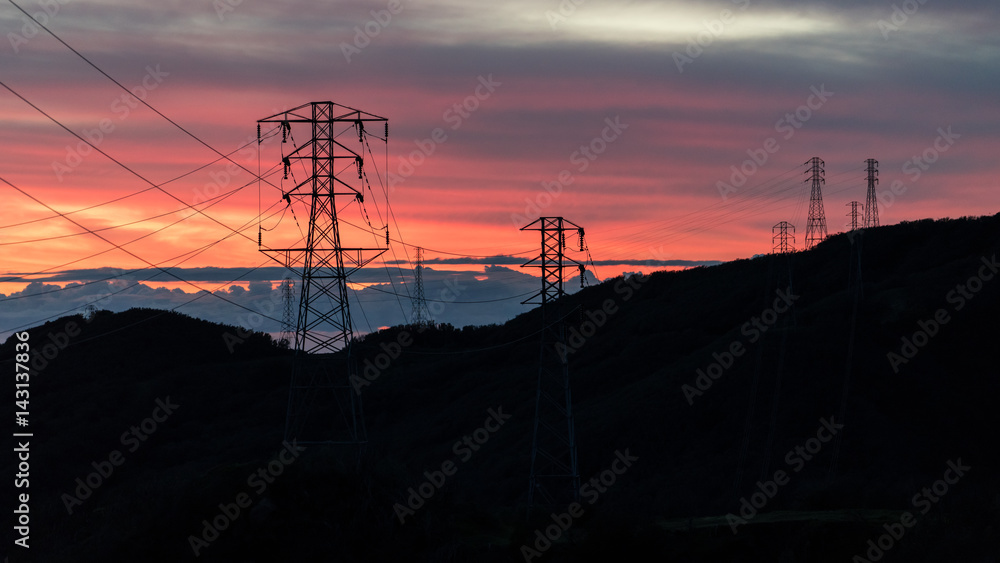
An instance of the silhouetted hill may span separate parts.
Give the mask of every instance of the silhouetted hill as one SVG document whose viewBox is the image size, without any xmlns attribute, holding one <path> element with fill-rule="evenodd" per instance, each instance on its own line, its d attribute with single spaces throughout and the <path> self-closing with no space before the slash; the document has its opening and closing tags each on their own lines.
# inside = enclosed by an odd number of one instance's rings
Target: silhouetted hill
<svg viewBox="0 0 1000 563">
<path fill-rule="evenodd" d="M 565 297 L 556 305 L 568 320 L 569 358 L 581 477 L 586 481 L 610 468 L 624 451 L 635 459 L 535 561 L 858 561 L 988 561 L 999 556 L 1000 486 L 995 434 L 1000 383 L 996 349 L 1000 280 L 994 279 L 1000 231 L 1000 216 L 912 222 L 832 237 L 810 251 L 606 282 Z M 137 310 L 64 318 L 30 330 L 32 345 L 57 344 L 70 321 L 81 328 L 44 368 L 32 374 L 32 552 L 38 561 L 175 561 L 196 559 L 190 544 L 215 517 L 226 526 L 196 557 L 208 561 L 524 561 L 523 552 L 566 506 L 526 516 L 525 508 L 539 347 L 541 312 L 535 309 L 502 325 L 479 327 L 395 327 L 366 336 L 353 349 L 367 383 L 360 386 L 369 438 L 359 471 L 349 448 L 310 446 L 293 458 L 282 446 L 291 354 L 258 333 L 233 345 L 237 330 L 171 313 Z M 449 460 L 458 470 L 401 524 L 395 508 Z M 69 515 L 65 499 L 117 449 L 125 460 Z M 176 406 L 136 448 L 128 432 L 168 401 Z M 462 438 L 490 425 L 496 428 L 476 450 L 455 447 Z M 764 505 L 733 530 L 743 498 Z M 13 373 L 13 338 L 0 347 L 5 373 Z M 222 517 L 243 495 L 249 504 L 233 519 Z M 17 473 L 10 457 L 4 471 Z"/>
</svg>

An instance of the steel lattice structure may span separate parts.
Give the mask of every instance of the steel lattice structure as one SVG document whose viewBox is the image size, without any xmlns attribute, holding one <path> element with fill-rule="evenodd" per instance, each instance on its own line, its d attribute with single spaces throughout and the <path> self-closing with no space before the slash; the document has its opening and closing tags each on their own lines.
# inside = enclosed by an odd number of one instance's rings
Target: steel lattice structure
<svg viewBox="0 0 1000 563">
<path fill-rule="evenodd" d="M 411 323 L 419 327 L 429 326 L 433 324 L 426 302 L 422 277 L 423 265 L 423 249 L 419 247 L 416 250 L 417 255 L 416 264 L 414 271 L 415 281 L 415 288 L 412 297 Z"/>
<path fill-rule="evenodd" d="M 794 235 L 795 227 L 786 221 L 782 221 L 772 227 L 772 238 L 773 248 L 772 253 L 777 254 L 786 254 L 794 251 L 794 247 L 788 242 L 789 236 L 788 228 L 792 230 L 791 238 L 794 243 Z"/>
<path fill-rule="evenodd" d="M 859 227 L 859 213 L 858 208 L 862 205 L 857 201 L 852 201 L 845 205 L 851 206 L 851 210 L 848 214 L 849 217 L 851 217 L 851 231 L 857 231 Z"/>
<path fill-rule="evenodd" d="M 825 162 L 818 157 L 813 157 L 807 164 L 810 168 L 808 172 L 811 176 L 806 181 L 811 183 L 810 203 L 805 240 L 806 248 L 811 248 L 826 238 L 828 234 L 822 195 L 822 187 L 825 183 Z"/>
<path fill-rule="evenodd" d="M 286 277 L 281 284 L 281 290 L 283 307 L 282 328 L 281 336 L 279 343 L 284 347 L 291 348 L 295 339 L 296 329 L 296 325 L 294 301 L 293 283 L 291 277 Z"/>
<path fill-rule="evenodd" d="M 878 161 L 874 159 L 866 159 L 867 187 L 867 192 L 866 203 L 864 211 L 863 228 L 875 227 L 879 226 L 878 206 L 875 187 L 878 183 Z"/>
<path fill-rule="evenodd" d="M 540 350 L 539 372 L 536 390 L 536 406 L 532 434 L 531 464 L 528 499 L 528 504 L 560 505 L 579 500 L 580 483 L 570 381 L 567 358 L 565 312 L 560 310 L 556 301 L 563 295 L 563 269 L 567 267 L 578 268 L 581 264 L 564 255 L 567 228 L 577 229 L 582 242 L 583 228 L 561 217 L 541 217 L 520 230 L 539 230 L 541 241 L 541 254 L 521 266 L 541 268 L 541 290 L 523 303 L 540 305 L 543 326 Z"/>
<path fill-rule="evenodd" d="M 295 351 L 285 428 L 285 439 L 303 444 L 361 444 L 367 441 L 360 397 L 348 383 L 355 368 L 351 353 L 353 331 L 348 298 L 348 276 L 387 250 L 383 247 L 346 246 L 342 244 L 338 218 L 339 209 L 355 200 L 360 205 L 364 203 L 366 124 L 384 125 L 388 131 L 386 118 L 330 102 L 312 102 L 260 120 L 257 124 L 279 124 L 285 142 L 295 127 L 308 126 L 310 139 L 282 157 L 286 175 L 299 164 L 309 172 L 307 177 L 282 194 L 288 205 L 302 204 L 310 210 L 305 244 L 287 248 L 269 248 L 262 244 L 261 251 L 300 276 L 299 303 L 294 342 Z M 346 145 L 352 138 L 357 140 L 357 150 Z"/>
</svg>

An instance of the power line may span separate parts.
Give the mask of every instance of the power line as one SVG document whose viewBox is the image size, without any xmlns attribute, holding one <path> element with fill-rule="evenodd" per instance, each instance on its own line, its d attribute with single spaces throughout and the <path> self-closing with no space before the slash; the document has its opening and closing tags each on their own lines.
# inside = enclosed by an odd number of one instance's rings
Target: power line
<svg viewBox="0 0 1000 563">
<path fill-rule="evenodd" d="M 91 231 L 86 227 L 67 216 L 62 216 L 67 220 L 73 223 L 79 227 L 87 230 L 100 239 L 112 246 L 139 260 L 169 276 L 175 278 L 179 281 L 191 285 L 200 291 L 202 289 L 192 282 L 187 281 L 166 269 L 151 262 L 124 248 L 124 245 L 119 245 L 107 239 L 98 233 Z M 39 204 L 47 208 L 51 212 L 59 214 L 59 212 L 19 187 L 13 184 L 4 178 L 0 176 L 0 182 L 2 182 Z M 213 293 L 211 294 L 219 299 L 243 309 L 249 311 L 259 314 L 263 317 L 279 322 L 281 321 L 243 306 L 217 294 Z"/>
<path fill-rule="evenodd" d="M 527 292 L 511 296 L 493 299 L 468 301 L 454 301 L 426 298 L 425 301 L 434 302 L 438 302 L 448 304 L 478 304 L 491 303 L 510 300 L 519 298 L 536 293 L 538 293 L 534 291 Z M 368 286 L 363 289 L 402 297 L 400 294 L 381 289 L 375 286 Z"/>
<path fill-rule="evenodd" d="M 785 183 L 772 186 L 771 191 L 760 194 L 747 205 L 712 217 L 696 217 L 680 223 L 680 225 L 689 225 L 688 228 L 679 230 L 673 233 L 661 234 L 657 233 L 671 228 L 665 226 L 654 231 L 650 231 L 639 237 L 629 235 L 617 237 L 610 240 L 624 240 L 628 239 L 640 241 L 636 244 L 649 244 L 656 242 L 670 241 L 674 242 L 694 236 L 711 228 L 738 220 L 762 214 L 766 210 L 783 209 L 791 204 L 780 205 L 772 207 L 771 197 L 780 195 L 779 202 L 798 192 L 801 188 L 799 182 L 789 184 Z M 857 171 L 853 169 L 838 174 L 833 177 L 851 174 Z M 715 205 L 685 215 L 685 216 L 709 210 Z M 828 185 L 828 188 L 851 180 L 850 179 Z M 802 202 L 799 198 L 794 204 L 798 208 Z M 837 190 L 829 193 L 839 193 L 844 190 Z"/>
<path fill-rule="evenodd" d="M 67 345 L 83 344 L 133 327 L 155 319 L 169 312 L 173 312 L 180 308 L 199 300 L 207 294 L 215 294 L 206 290 L 201 290 L 201 292 L 191 299 L 169 309 L 163 310 L 152 316 L 98 335 L 81 340 L 74 340 Z M 50 316 L 35 322 L 10 329 L 16 331 L 24 327 L 37 326 L 37 324 L 54 318 L 59 318 L 79 309 L 79 307 L 73 308 Z M 216 288 L 221 288 L 228 284 L 232 284 L 267 264 L 269 260 L 263 262 L 257 266 L 248 270 L 235 279 L 221 284 Z M 115 295 L 133 287 L 138 284 L 133 284 L 110 294 Z M 86 304 L 90 305 L 101 300 L 99 300 Z M 252 311 L 263 316 L 260 312 Z"/>
<path fill-rule="evenodd" d="M 233 229 L 199 210 L 190 204 L 187 204 L 182 200 L 153 182 L 143 176 L 128 166 L 114 158 L 80 135 L 73 131 L 20 94 L 0 80 L 0 85 L 47 118 L 51 121 L 119 166 L 166 195 L 182 204 L 187 208 L 193 209 L 198 213 L 215 223 L 233 232 Z M 253 241 L 252 237 L 241 233 L 236 233 L 248 240 Z"/>
<path fill-rule="evenodd" d="M 108 231 L 130 226 L 175 214 L 184 209 L 176 209 L 149 217 L 115 225 L 93 229 L 92 232 Z M 90 232 L 85 231 L 81 232 L 45 237 L 34 239 L 5 242 L 0 242 L 0 246 L 4 246 L 44 242 L 90 234 Z M 225 199 L 244 189 L 251 184 L 247 183 L 228 192 L 205 200 L 206 202 L 218 199 Z M 171 223 L 172 226 L 197 214 L 193 214 L 184 218 L 177 222 Z M 73 212 L 65 213 L 68 215 Z"/>
<path fill-rule="evenodd" d="M 27 17 L 89 65 L 148 108 L 193 139 L 213 152 L 245 171 L 253 175 L 253 172 L 234 161 L 177 123 L 162 113 L 144 100 L 132 94 L 130 90 L 95 64 L 36 19 L 12 0 L 7 0 Z"/>
<path fill-rule="evenodd" d="M 97 208 L 140 195 L 149 191 L 156 189 L 156 186 L 150 186 L 141 190 L 109 200 L 82 208 L 64 212 L 66 215 L 70 215 Z M 161 186 L 172 183 L 215 164 L 223 158 L 219 158 L 159 184 Z M 0 225 L 0 230 L 22 226 L 53 219 L 60 218 L 60 215 L 48 215 L 48 216 L 6 225 Z M 241 150 L 254 143 L 256 141 L 252 141 L 228 153 L 231 155 Z M 250 183 L 243 186 L 245 187 L 256 180 L 257 174 Z M 270 131 L 268 136 L 273 136 Z M 208 201 L 215 198 L 209 198 Z"/>
<path fill-rule="evenodd" d="M 18 276 L 30 276 L 39 275 L 102 255 L 115 249 L 108 249 L 55 266 L 50 267 L 36 272 L 21 274 Z M 122 244 L 123 247 L 143 239 L 163 231 L 173 226 L 190 218 L 192 214 L 129 241 Z M 220 203 L 232 194 L 228 194 L 209 205 L 205 206 L 206 209 Z M 221 239 L 208 245 L 209 247 L 222 241 L 237 233 L 235 231 Z M 4 282 L 15 281 L 9 277 L 5 279 L 0 279 L 0 282 Z M 249 222 L 240 227 L 240 230 L 246 229 Z M 270 211 L 274 204 L 264 211 Z M 271 214 L 268 218 L 272 217 L 275 214 Z M 0 302 L 5 301 L 0 298 Z M 255 217 L 253 221 L 258 220 Z M 187 253 L 178 256 L 182 256 Z"/>
</svg>

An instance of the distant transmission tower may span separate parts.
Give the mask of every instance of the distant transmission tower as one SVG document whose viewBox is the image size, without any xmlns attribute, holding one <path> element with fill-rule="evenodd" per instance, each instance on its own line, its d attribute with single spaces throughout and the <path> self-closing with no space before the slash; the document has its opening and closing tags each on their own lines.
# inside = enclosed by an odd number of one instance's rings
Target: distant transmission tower
<svg viewBox="0 0 1000 563">
<path fill-rule="evenodd" d="M 286 277 L 281 284 L 282 300 L 283 306 L 282 329 L 281 335 L 279 343 L 283 348 L 291 348 L 294 343 L 296 328 L 296 320 L 294 316 L 293 282 L 290 277 Z"/>
<path fill-rule="evenodd" d="M 580 479 L 577 461 L 577 452 L 567 356 L 565 315 L 555 303 L 563 294 L 563 267 L 578 268 L 581 264 L 565 256 L 565 231 L 569 227 L 575 228 L 582 236 L 583 229 L 561 217 L 542 217 L 520 229 L 540 231 L 541 251 L 539 256 L 521 266 L 541 268 L 542 289 L 523 303 L 541 305 L 542 333 L 539 370 L 536 392 L 536 406 L 533 428 L 528 501 L 530 507 L 537 502 L 546 505 L 560 505 L 579 500 Z"/>
<path fill-rule="evenodd" d="M 301 204 L 310 208 L 308 231 L 304 244 L 290 248 L 269 248 L 262 245 L 260 250 L 300 276 L 299 301 L 294 343 L 295 349 L 284 439 L 302 444 L 364 444 L 367 440 L 360 397 L 350 386 L 349 379 L 355 369 L 351 351 L 353 335 L 348 298 L 348 276 L 387 250 L 383 248 L 344 247 L 337 218 L 352 200 L 363 206 L 366 182 L 363 167 L 367 136 L 365 125 L 371 123 L 384 124 L 388 132 L 387 119 L 330 102 L 312 102 L 258 121 L 258 146 L 261 142 L 259 124 L 279 124 L 286 139 L 294 124 L 306 124 L 310 129 L 310 138 L 282 158 L 287 171 L 293 171 L 292 160 L 301 161 L 309 176 L 282 194 L 288 205 Z M 352 129 L 357 134 L 358 150 L 347 147 Z"/>
<path fill-rule="evenodd" d="M 425 327 L 433 324 L 426 302 L 422 277 L 423 263 L 423 249 L 418 246 L 415 270 L 415 290 L 412 299 L 411 323 L 419 327 Z"/>
<path fill-rule="evenodd" d="M 857 231 L 859 227 L 858 216 L 859 218 L 859 213 L 858 208 L 862 205 L 857 201 L 852 201 L 846 205 L 851 206 L 851 210 L 848 215 L 851 217 L 851 231 Z"/>
<path fill-rule="evenodd" d="M 874 159 L 866 159 L 867 185 L 867 194 L 866 203 L 864 211 L 863 228 L 879 227 L 878 205 L 876 196 L 875 187 L 878 183 L 878 161 Z"/>
<path fill-rule="evenodd" d="M 810 166 L 809 172 L 811 177 L 805 181 L 811 181 L 810 205 L 805 240 L 806 248 L 811 248 L 827 237 L 827 227 L 821 189 L 825 181 L 824 161 L 817 157 L 813 158 L 805 164 Z"/>
<path fill-rule="evenodd" d="M 794 242 L 794 235 L 795 227 L 786 221 L 782 221 L 772 227 L 772 232 L 773 254 L 786 254 L 794 251 L 794 247 L 789 242 L 789 236 L 791 236 L 792 242 Z M 789 235 L 789 227 L 793 234 Z"/>
</svg>

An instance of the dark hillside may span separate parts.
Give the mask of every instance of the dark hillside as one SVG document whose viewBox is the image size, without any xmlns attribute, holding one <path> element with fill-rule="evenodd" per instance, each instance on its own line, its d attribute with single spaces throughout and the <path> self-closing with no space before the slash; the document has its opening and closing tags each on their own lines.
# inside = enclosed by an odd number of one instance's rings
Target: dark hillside
<svg viewBox="0 0 1000 563">
<path fill-rule="evenodd" d="M 811 251 L 605 282 L 559 300 L 570 321 L 570 364 L 581 477 L 586 481 L 610 467 L 621 451 L 637 458 L 537 561 L 774 561 L 993 561 L 1000 557 L 1000 458 L 994 433 L 1000 425 L 997 341 L 1000 298 L 999 216 L 914 222 L 832 237 Z M 228 347 L 236 330 L 170 313 L 137 310 L 62 319 L 31 330 L 31 342 L 40 347 L 75 321 L 81 333 L 32 377 L 32 552 L 39 561 L 176 561 L 196 559 L 189 542 L 243 492 L 251 502 L 196 557 L 208 561 L 524 561 L 522 545 L 533 546 L 558 506 L 526 522 L 525 509 L 541 315 L 536 309 L 501 325 L 478 327 L 394 327 L 361 339 L 354 350 L 360 369 L 374 376 L 361 388 L 369 439 L 359 472 L 346 448 L 307 447 L 260 491 L 247 479 L 280 457 L 291 354 L 258 334 Z M 125 460 L 69 515 L 63 498 L 117 448 Z M 458 471 L 401 524 L 395 508 L 448 460 Z M 120 437 L 168 398 L 178 407 L 132 452 Z M 455 453 L 454 444 L 485 425 L 493 410 L 510 416 L 467 460 Z M 740 515 L 741 501 L 771 491 L 757 513 Z M 1 368 L 12 374 L 13 338 L 0 347 Z M 9 457 L 4 471 L 17 473 Z"/>
</svg>

